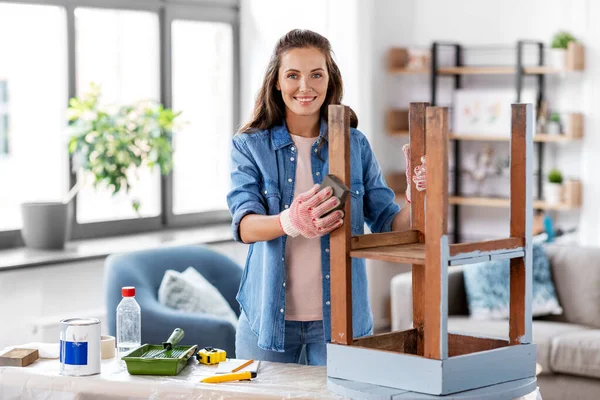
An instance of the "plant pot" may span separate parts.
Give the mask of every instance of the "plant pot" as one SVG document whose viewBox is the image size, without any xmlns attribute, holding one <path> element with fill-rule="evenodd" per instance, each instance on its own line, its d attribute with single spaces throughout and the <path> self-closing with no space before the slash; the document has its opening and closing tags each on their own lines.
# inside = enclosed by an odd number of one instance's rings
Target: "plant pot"
<svg viewBox="0 0 600 400">
<path fill-rule="evenodd" d="M 552 183 L 547 183 L 545 189 L 545 199 L 547 203 L 552 204 L 560 204 L 562 201 L 562 184 Z"/>
<path fill-rule="evenodd" d="M 26 246 L 35 249 L 63 249 L 66 242 L 70 236 L 71 216 L 69 204 L 65 204 L 60 202 L 31 202 L 21 204 L 21 210 L 23 223 L 21 234 Z"/>
<path fill-rule="evenodd" d="M 561 126 L 559 122 L 551 121 L 549 121 L 546 125 L 546 129 L 548 134 L 550 134 L 557 135 L 561 133 Z"/>
<path fill-rule="evenodd" d="M 550 62 L 551 67 L 555 68 L 556 69 L 563 70 L 566 68 L 566 64 L 567 50 L 565 49 L 551 49 L 550 58 L 551 64 Z"/>
</svg>

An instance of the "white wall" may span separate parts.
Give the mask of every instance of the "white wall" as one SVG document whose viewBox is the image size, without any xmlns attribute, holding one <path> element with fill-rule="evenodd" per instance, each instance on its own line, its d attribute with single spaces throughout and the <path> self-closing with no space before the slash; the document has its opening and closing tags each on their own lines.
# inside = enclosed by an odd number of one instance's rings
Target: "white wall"
<svg viewBox="0 0 600 400">
<path fill-rule="evenodd" d="M 388 107 L 407 107 L 410 101 L 430 101 L 428 76 L 388 76 L 385 71 L 385 55 L 390 46 L 429 47 L 433 40 L 461 42 L 466 48 L 466 55 L 470 61 L 489 63 L 502 62 L 509 64 L 514 61 L 514 47 L 517 39 L 534 39 L 549 43 L 553 34 L 562 29 L 568 30 L 584 42 L 586 49 L 586 69 L 584 73 L 566 77 L 548 77 L 546 84 L 550 104 L 564 110 L 581 111 L 585 116 L 585 137 L 583 142 L 559 146 L 547 145 L 546 168 L 560 167 L 568 177 L 578 177 L 582 179 L 584 190 L 583 210 L 555 213 L 559 227 L 568 228 L 579 226 L 580 242 L 584 244 L 600 244 L 598 229 L 600 214 L 596 205 L 600 194 L 592 169 L 597 169 L 600 162 L 593 154 L 600 149 L 600 141 L 594 133 L 599 124 L 592 107 L 598 102 L 598 82 L 600 75 L 597 71 L 598 51 L 597 39 L 600 28 L 594 22 L 600 15 L 600 4 L 591 0 L 577 0 L 570 2 L 558 0 L 540 0 L 521 2 L 516 0 L 485 2 L 474 0 L 451 2 L 440 0 L 380 0 L 375 3 L 374 33 L 373 100 L 374 139 L 376 150 L 384 169 L 402 170 L 405 164 L 401 156 L 401 146 L 407 139 L 386 137 L 383 122 Z M 474 237 L 506 235 L 508 231 L 508 210 L 476 207 L 462 207 L 463 233 Z M 511 77 L 464 77 L 464 85 L 469 87 L 492 86 L 515 87 Z M 450 78 L 441 84 L 438 105 L 450 100 Z M 493 52 L 476 51 L 475 46 L 498 45 L 504 48 Z M 465 143 L 462 148 L 475 150 L 483 145 Z M 533 84 L 533 78 L 529 78 L 526 84 Z"/>
</svg>

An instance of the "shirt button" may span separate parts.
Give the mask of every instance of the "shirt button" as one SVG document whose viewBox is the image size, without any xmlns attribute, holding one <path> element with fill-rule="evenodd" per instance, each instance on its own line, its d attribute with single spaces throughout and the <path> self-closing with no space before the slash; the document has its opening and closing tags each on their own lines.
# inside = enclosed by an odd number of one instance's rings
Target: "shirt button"
<svg viewBox="0 0 600 400">
<path fill-rule="evenodd" d="M 289 205 L 286 204 L 286 205 L 283 206 L 287 209 L 288 207 L 289 209 Z"/>
<path fill-rule="evenodd" d="M 326 305 L 330 305 L 330 301 L 326 301 Z"/>
<path fill-rule="evenodd" d="M 280 313 L 284 313 L 284 309 L 282 307 L 280 310 Z"/>
<path fill-rule="evenodd" d="M 316 172 L 316 175 L 319 176 L 320 174 L 320 172 Z"/>
<path fill-rule="evenodd" d="M 267 190 L 266 191 L 265 189 L 264 194 L 267 194 Z"/>
<path fill-rule="evenodd" d="M 295 147 L 293 145 L 291 148 L 291 151 L 295 151 Z"/>
<path fill-rule="evenodd" d="M 291 157 L 290 160 L 291 161 L 293 162 L 294 161 L 294 157 Z"/>
<path fill-rule="evenodd" d="M 315 153 L 319 150 L 315 148 L 314 151 Z"/>
<path fill-rule="evenodd" d="M 331 252 L 330 251 L 329 248 L 325 249 L 326 254 L 327 253 Z"/>
<path fill-rule="evenodd" d="M 359 191 L 357 189 L 356 194 L 359 194 Z"/>
<path fill-rule="evenodd" d="M 286 285 L 285 281 L 284 283 L 283 281 L 283 287 L 287 286 Z"/>
<path fill-rule="evenodd" d="M 291 178 L 290 178 L 288 178 L 288 182 L 290 182 L 291 184 L 292 180 Z"/>
<path fill-rule="evenodd" d="M 330 275 L 328 273 L 326 276 L 326 279 L 330 279 Z"/>
<path fill-rule="evenodd" d="M 282 261 L 284 261 L 284 257 L 282 257 Z"/>
</svg>

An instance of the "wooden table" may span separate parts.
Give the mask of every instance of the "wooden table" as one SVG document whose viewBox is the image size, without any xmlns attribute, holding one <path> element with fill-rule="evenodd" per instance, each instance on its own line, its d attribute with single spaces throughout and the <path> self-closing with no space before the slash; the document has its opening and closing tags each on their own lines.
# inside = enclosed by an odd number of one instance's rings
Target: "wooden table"
<svg viewBox="0 0 600 400">
<path fill-rule="evenodd" d="M 258 377 L 252 381 L 208 384 L 198 382 L 204 377 L 212 375 L 217 366 L 200 365 L 192 358 L 187 367 L 177 376 L 172 377 L 154 376 L 130 376 L 124 366 L 114 359 L 102 361 L 101 374 L 87 377 L 73 377 L 59 375 L 59 360 L 40 359 L 26 368 L 0 367 L 0 400 L 31 400 L 35 399 L 54 400 L 89 400 L 150 399 L 154 400 L 211 399 L 225 400 L 230 399 L 331 399 L 335 400 L 346 398 L 329 390 L 325 367 L 318 367 L 266 362 L 261 362 L 258 372 Z M 524 397 L 518 400 L 536 400 L 535 395 Z M 415 398 L 424 399 L 416 393 Z"/>
</svg>

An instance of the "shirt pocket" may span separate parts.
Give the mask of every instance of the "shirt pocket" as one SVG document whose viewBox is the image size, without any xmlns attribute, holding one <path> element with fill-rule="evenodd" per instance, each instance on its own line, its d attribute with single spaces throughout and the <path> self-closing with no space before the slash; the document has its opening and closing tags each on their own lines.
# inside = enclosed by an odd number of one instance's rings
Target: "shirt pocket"
<svg viewBox="0 0 600 400">
<path fill-rule="evenodd" d="M 268 215 L 274 215 L 279 214 L 281 206 L 281 194 L 278 185 L 275 181 L 269 179 L 263 181 L 261 187 L 261 193 L 264 198 L 267 205 L 268 211 Z"/>
<path fill-rule="evenodd" d="M 351 209 L 352 233 L 363 233 L 365 220 L 364 219 L 363 205 L 364 197 L 364 186 L 362 182 L 355 182 L 351 184 L 350 192 L 351 198 Z"/>
</svg>

